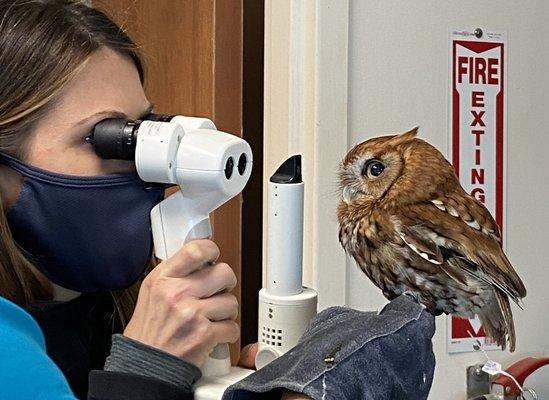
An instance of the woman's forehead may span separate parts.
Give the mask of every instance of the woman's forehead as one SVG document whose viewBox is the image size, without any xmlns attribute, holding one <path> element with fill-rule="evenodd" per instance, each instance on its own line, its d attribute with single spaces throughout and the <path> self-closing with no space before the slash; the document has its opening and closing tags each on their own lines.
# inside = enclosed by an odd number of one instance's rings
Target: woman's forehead
<svg viewBox="0 0 549 400">
<path fill-rule="evenodd" d="M 107 48 L 104 48 L 92 54 L 82 69 L 63 90 L 51 113 L 58 113 L 68 124 L 69 120 L 76 122 L 93 114 L 107 110 L 115 110 L 130 116 L 137 116 L 149 105 L 141 83 L 137 69 L 131 59 Z"/>
</svg>

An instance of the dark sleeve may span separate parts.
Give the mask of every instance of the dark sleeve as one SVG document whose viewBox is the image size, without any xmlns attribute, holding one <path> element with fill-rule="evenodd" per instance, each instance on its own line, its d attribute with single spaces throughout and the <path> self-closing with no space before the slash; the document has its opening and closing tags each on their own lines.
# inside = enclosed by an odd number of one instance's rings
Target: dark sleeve
<svg viewBox="0 0 549 400">
<path fill-rule="evenodd" d="M 104 370 L 108 371 L 134 374 L 162 380 L 186 390 L 190 391 L 192 386 L 201 376 L 201 371 L 197 366 L 168 353 L 153 347 L 149 346 L 120 334 L 114 334 L 112 337 L 112 342 L 110 354 L 107 358 L 105 363 Z"/>
<path fill-rule="evenodd" d="M 177 386 L 158 379 L 153 378 L 140 375 L 117 372 L 95 370 L 90 373 L 89 384 L 88 400 L 133 400 L 137 399 L 160 400 L 192 400 L 193 396 L 192 392 L 182 389 Z"/>
<path fill-rule="evenodd" d="M 403 295 L 390 302 L 380 313 L 359 311 L 342 307 L 332 307 L 318 314 L 295 347 L 265 367 L 227 389 L 222 400 L 279 399 L 283 389 L 287 389 L 304 394 L 316 400 L 329 399 L 352 400 L 356 399 L 375 400 L 405 399 L 410 400 L 427 400 L 433 377 L 435 361 L 431 340 L 435 330 L 434 317 L 411 297 Z"/>
<path fill-rule="evenodd" d="M 200 371 L 196 366 L 160 350 L 128 338 L 119 334 L 113 335 L 110 356 L 106 359 L 104 371 L 92 371 L 89 377 L 88 400 L 102 400 L 149 399 L 153 400 L 192 399 L 192 384 L 201 377 Z"/>
</svg>

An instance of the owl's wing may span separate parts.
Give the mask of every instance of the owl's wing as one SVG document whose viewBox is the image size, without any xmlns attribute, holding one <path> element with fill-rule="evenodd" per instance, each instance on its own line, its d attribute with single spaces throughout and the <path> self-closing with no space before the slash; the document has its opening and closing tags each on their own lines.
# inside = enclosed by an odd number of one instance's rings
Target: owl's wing
<svg viewBox="0 0 549 400">
<path fill-rule="evenodd" d="M 460 283 L 466 284 L 468 278 L 474 278 L 496 287 L 508 295 L 516 302 L 526 295 L 526 289 L 502 250 L 498 238 L 494 233 L 499 233 L 499 229 L 483 229 L 478 220 L 472 220 L 477 223 L 468 222 L 461 218 L 457 207 L 451 206 L 451 212 L 441 209 L 440 204 L 426 203 L 412 204 L 394 216 L 396 230 L 404 243 L 423 258 L 429 261 L 432 267 L 436 266 L 450 277 Z M 474 213 L 468 212 L 469 216 L 480 212 L 474 209 Z M 478 230 L 474 225 L 479 224 Z"/>
<path fill-rule="evenodd" d="M 399 235 L 403 242 L 418 255 L 425 260 L 429 261 L 431 265 L 423 263 L 418 265 L 409 259 L 411 265 L 417 269 L 423 269 L 427 268 L 428 272 L 442 271 L 450 278 L 462 285 L 467 285 L 467 273 L 459 268 L 453 268 L 446 263 L 445 254 L 447 257 L 447 249 L 433 240 L 433 234 L 422 225 L 414 225 L 412 226 L 400 225 L 398 229 Z"/>
<path fill-rule="evenodd" d="M 491 237 L 501 244 L 501 232 L 496 222 L 484 205 L 464 192 L 451 195 L 441 196 L 437 199 L 433 199 L 431 203 L 440 210 L 462 220 L 473 229 Z"/>
</svg>

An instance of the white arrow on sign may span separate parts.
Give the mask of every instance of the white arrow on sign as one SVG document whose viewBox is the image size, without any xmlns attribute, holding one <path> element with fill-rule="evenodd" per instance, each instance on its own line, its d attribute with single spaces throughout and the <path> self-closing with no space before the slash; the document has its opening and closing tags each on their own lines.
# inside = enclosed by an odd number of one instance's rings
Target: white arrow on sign
<svg viewBox="0 0 549 400">
<path fill-rule="evenodd" d="M 478 335 L 479 332 L 482 327 L 482 325 L 480 320 L 477 315 L 475 318 L 471 319 L 469 319 L 469 322 L 474 332 L 473 332 L 475 336 Z"/>
</svg>

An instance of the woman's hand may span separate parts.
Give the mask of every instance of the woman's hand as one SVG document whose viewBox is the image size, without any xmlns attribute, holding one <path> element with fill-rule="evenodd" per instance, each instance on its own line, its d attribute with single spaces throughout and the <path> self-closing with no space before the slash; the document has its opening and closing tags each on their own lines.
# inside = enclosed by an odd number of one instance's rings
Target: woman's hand
<svg viewBox="0 0 549 400">
<path fill-rule="evenodd" d="M 219 249 L 215 243 L 207 239 L 191 241 L 172 257 L 158 265 L 144 280 L 140 290 L 134 313 L 124 332 L 125 336 L 174 355 L 200 367 L 216 344 L 221 343 L 233 343 L 239 338 L 239 328 L 235 321 L 238 313 L 238 303 L 236 298 L 228 292 L 236 286 L 236 276 L 228 264 L 215 262 L 219 256 Z"/>
</svg>

